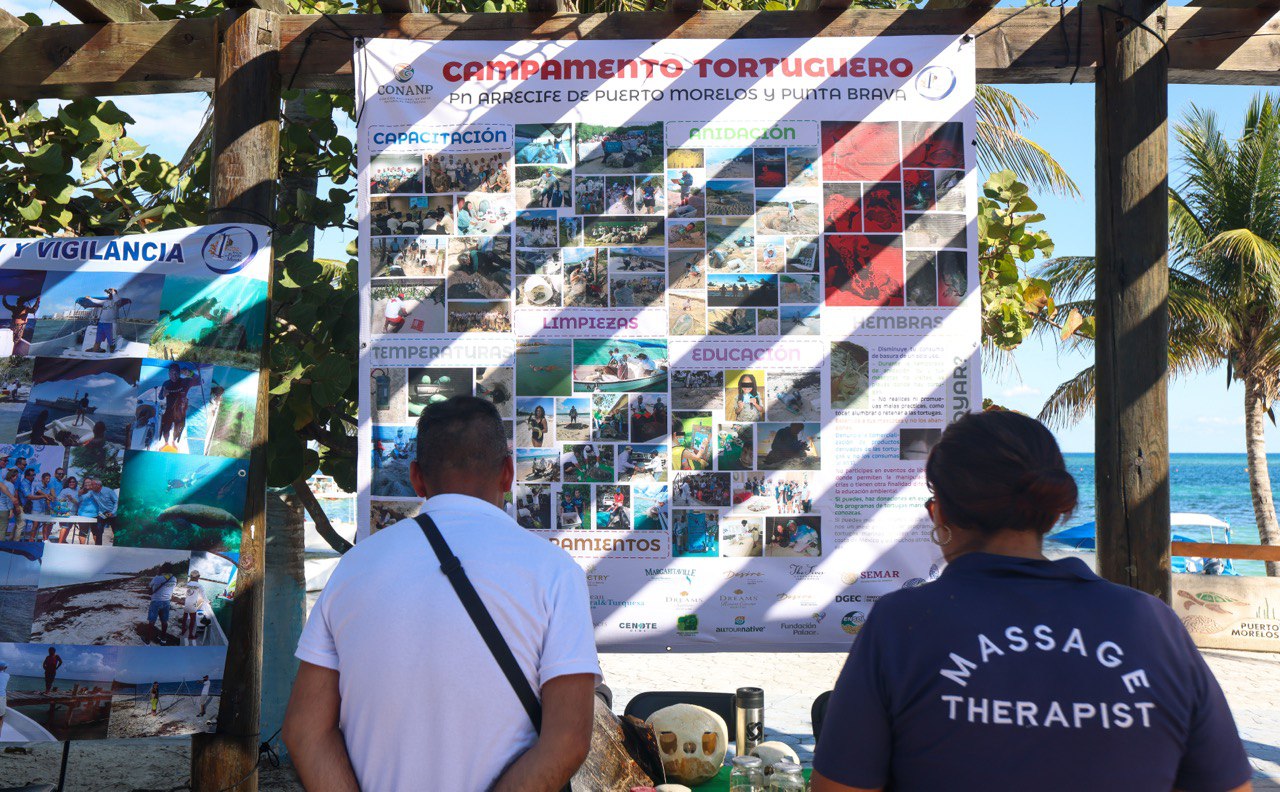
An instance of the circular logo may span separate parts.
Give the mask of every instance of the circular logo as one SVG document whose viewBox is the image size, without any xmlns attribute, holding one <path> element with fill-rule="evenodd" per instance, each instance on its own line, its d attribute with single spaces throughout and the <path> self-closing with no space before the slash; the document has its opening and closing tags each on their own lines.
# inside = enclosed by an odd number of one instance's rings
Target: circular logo
<svg viewBox="0 0 1280 792">
<path fill-rule="evenodd" d="M 851 611 L 843 616 L 841 620 L 841 628 L 848 634 L 853 635 L 857 635 L 861 629 L 865 621 L 866 615 L 861 611 Z"/>
<path fill-rule="evenodd" d="M 411 80 L 414 75 L 414 69 L 412 64 L 405 63 L 397 64 L 393 67 L 393 73 L 396 80 L 403 83 Z"/>
<path fill-rule="evenodd" d="M 740 626 L 745 624 L 746 620 L 744 616 L 737 616 L 734 621 L 734 624 Z"/>
<path fill-rule="evenodd" d="M 202 247 L 202 255 L 205 265 L 214 272 L 221 274 L 229 274 L 237 272 L 249 263 L 258 250 L 258 243 L 254 234 L 247 229 L 239 226 L 226 226 L 214 230 L 207 236 Z"/>
<path fill-rule="evenodd" d="M 841 574 L 841 581 L 846 585 L 851 586 L 856 584 L 859 580 L 859 572 L 846 572 Z"/>
<path fill-rule="evenodd" d="M 916 89 L 923 98 L 937 101 L 945 98 L 953 91 L 957 83 L 957 77 L 951 68 L 943 66 L 930 66 L 921 71 L 917 76 L 915 80 Z"/>
</svg>

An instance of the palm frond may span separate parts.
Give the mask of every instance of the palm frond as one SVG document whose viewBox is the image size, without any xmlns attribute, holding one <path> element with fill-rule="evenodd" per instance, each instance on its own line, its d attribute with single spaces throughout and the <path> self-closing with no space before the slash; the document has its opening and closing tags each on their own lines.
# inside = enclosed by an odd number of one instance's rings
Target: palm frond
<svg viewBox="0 0 1280 792">
<path fill-rule="evenodd" d="M 1021 129 L 1036 117 L 1031 108 L 1006 91 L 984 85 L 978 87 L 975 99 L 977 119 L 977 148 L 980 167 L 990 171 L 1006 169 L 1014 171 L 1020 179 L 1036 187 L 1060 194 L 1078 197 L 1081 191 L 1061 164 L 1047 150 L 1024 135 Z"/>
<path fill-rule="evenodd" d="M 1049 260 L 1038 271 L 1037 276 L 1050 282 L 1055 301 L 1060 304 L 1066 302 L 1084 300 L 1093 300 L 1095 292 L 1095 276 L 1096 262 L 1093 257 L 1062 257 Z"/>
<path fill-rule="evenodd" d="M 1089 415 L 1093 408 L 1095 397 L 1095 366 L 1089 366 L 1073 377 L 1059 385 L 1047 399 L 1039 412 L 1038 419 L 1052 428 L 1063 429 L 1074 425 Z"/>
<path fill-rule="evenodd" d="M 1280 290 L 1280 247 L 1259 235 L 1249 228 L 1235 228 L 1219 232 L 1203 246 L 1202 251 L 1208 256 L 1222 256 L 1232 259 L 1244 276 L 1245 286 L 1251 285 L 1271 292 L 1274 297 Z"/>
</svg>

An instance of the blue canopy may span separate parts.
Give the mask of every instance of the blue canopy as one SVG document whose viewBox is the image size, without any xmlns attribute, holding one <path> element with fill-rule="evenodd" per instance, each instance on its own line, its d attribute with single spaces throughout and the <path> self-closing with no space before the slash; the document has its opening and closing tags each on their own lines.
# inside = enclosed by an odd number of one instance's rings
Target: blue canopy
<svg viewBox="0 0 1280 792">
<path fill-rule="evenodd" d="M 1046 536 L 1046 541 L 1057 543 L 1075 549 L 1096 549 L 1096 523 L 1092 521 L 1064 529 L 1054 534 Z"/>
<path fill-rule="evenodd" d="M 1096 549 L 1096 523 L 1092 521 L 1067 528 L 1046 537 L 1046 541 L 1054 542 L 1075 549 Z M 1182 542 L 1194 542 L 1198 540 L 1179 534 L 1172 534 L 1172 540 Z"/>
<path fill-rule="evenodd" d="M 1096 522 L 1087 522 L 1064 529 L 1054 534 L 1045 537 L 1046 541 L 1077 550 L 1096 550 Z M 1173 572 L 1183 573 L 1187 571 L 1187 558 L 1175 555 L 1171 560 L 1171 567 Z M 1172 534 L 1172 540 L 1180 542 L 1195 542 L 1199 540 L 1180 534 Z M 1224 564 L 1224 569 L 1222 573 L 1232 575 L 1236 573 L 1229 558 Z"/>
</svg>

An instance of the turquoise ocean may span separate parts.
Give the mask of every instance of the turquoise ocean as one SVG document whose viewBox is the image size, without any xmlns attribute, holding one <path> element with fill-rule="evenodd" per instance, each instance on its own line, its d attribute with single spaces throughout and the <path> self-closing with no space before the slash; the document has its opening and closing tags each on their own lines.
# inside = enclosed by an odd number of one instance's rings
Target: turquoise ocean
<svg viewBox="0 0 1280 792">
<path fill-rule="evenodd" d="M 1170 454 L 1170 495 L 1172 511 L 1207 514 L 1231 524 L 1233 544 L 1259 544 L 1259 536 L 1253 512 L 1247 472 L 1247 460 L 1245 454 Z M 1069 526 L 1095 520 L 1094 455 L 1078 454 L 1064 454 L 1068 469 L 1076 479 L 1080 490 L 1080 499 L 1076 514 L 1065 524 Z M 1280 454 L 1268 454 L 1268 462 L 1273 491 L 1280 492 Z M 1263 562 L 1233 561 L 1236 570 L 1242 574 L 1265 575 Z M 1199 541 L 1209 541 L 1209 529 L 1196 527 L 1179 527 L 1174 531 Z M 1220 530 L 1216 540 L 1222 542 Z"/>
</svg>

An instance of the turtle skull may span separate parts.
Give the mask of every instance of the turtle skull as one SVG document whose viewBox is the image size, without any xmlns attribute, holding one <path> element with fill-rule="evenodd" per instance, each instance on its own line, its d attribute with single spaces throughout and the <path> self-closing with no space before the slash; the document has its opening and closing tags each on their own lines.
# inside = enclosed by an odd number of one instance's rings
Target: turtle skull
<svg viewBox="0 0 1280 792">
<path fill-rule="evenodd" d="M 664 769 L 669 780 L 691 785 L 700 784 L 714 777 L 723 764 L 727 749 L 727 726 L 721 717 L 709 709 L 689 704 L 677 704 L 655 711 L 647 722 L 656 732 Z"/>
</svg>

